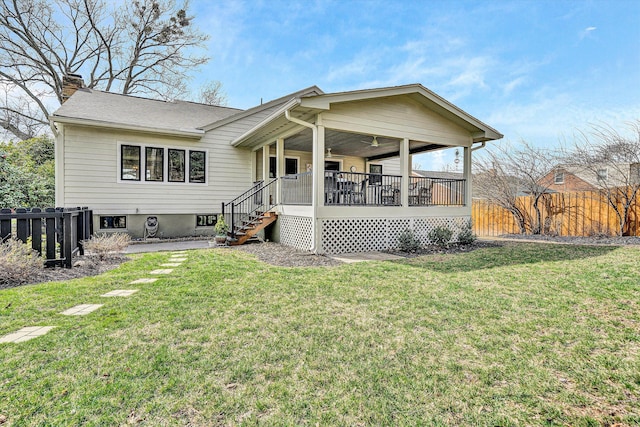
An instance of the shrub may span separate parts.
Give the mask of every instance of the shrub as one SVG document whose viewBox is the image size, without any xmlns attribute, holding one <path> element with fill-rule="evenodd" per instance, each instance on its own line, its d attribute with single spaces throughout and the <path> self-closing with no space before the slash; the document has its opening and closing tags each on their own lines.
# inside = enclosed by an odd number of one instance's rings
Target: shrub
<svg viewBox="0 0 640 427">
<path fill-rule="evenodd" d="M 44 263 L 42 258 L 38 256 L 37 252 L 32 250 L 30 246 L 16 239 L 9 239 L 0 245 L 0 287 L 8 285 L 17 285 L 37 281 L 43 273 L 44 267 Z"/>
<path fill-rule="evenodd" d="M 473 233 L 472 228 L 472 223 L 470 219 L 462 230 L 458 235 L 457 240 L 459 244 L 466 245 L 472 244 L 478 237 Z"/>
<path fill-rule="evenodd" d="M 215 231 L 218 236 L 225 236 L 228 231 L 229 227 L 226 223 L 223 215 L 219 215 L 216 223 L 214 227 Z"/>
<path fill-rule="evenodd" d="M 85 251 L 89 252 L 88 255 L 97 256 L 100 261 L 104 260 L 110 257 L 118 257 L 126 249 L 129 244 L 131 239 L 129 235 L 124 233 L 114 233 L 108 234 L 96 234 L 89 240 L 82 241 Z"/>
<path fill-rule="evenodd" d="M 421 242 L 420 241 L 412 230 L 408 229 L 398 235 L 397 240 L 397 246 L 400 251 L 405 252 L 415 252 L 419 250 L 421 246 Z"/>
<path fill-rule="evenodd" d="M 451 240 L 453 236 L 452 230 L 447 227 L 439 226 L 429 232 L 428 235 L 429 240 L 434 244 L 441 247 L 447 247 Z"/>
</svg>

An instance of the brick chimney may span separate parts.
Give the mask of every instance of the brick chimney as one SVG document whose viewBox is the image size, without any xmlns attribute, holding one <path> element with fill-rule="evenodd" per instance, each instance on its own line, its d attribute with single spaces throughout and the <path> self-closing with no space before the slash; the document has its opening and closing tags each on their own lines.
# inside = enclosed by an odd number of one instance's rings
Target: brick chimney
<svg viewBox="0 0 640 427">
<path fill-rule="evenodd" d="M 81 75 L 75 74 L 68 74 L 63 76 L 62 97 L 62 101 L 63 103 L 71 97 L 77 90 L 85 87 L 83 79 Z"/>
</svg>

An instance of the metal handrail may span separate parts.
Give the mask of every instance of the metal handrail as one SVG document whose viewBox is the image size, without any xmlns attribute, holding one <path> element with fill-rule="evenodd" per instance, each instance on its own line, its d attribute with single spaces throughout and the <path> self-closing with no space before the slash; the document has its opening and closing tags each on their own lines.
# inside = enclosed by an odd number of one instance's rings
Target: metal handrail
<svg viewBox="0 0 640 427">
<path fill-rule="evenodd" d="M 222 214 L 229 224 L 230 228 L 229 232 L 232 239 L 237 238 L 237 234 L 242 231 L 244 227 L 256 217 L 258 212 L 266 212 L 275 206 L 274 197 L 276 186 L 278 179 L 274 179 L 265 184 L 264 181 L 258 181 L 248 190 L 228 203 L 222 203 Z M 227 216 L 230 216 L 230 221 L 227 220 Z"/>
</svg>

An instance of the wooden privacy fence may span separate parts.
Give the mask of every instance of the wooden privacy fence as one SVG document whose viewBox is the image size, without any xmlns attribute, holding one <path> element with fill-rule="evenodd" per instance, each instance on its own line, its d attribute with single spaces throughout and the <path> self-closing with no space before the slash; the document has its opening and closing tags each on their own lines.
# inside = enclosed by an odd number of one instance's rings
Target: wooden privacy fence
<svg viewBox="0 0 640 427">
<path fill-rule="evenodd" d="M 542 216 L 542 233 L 551 235 L 572 236 L 618 235 L 619 231 L 618 219 L 615 211 L 608 203 L 605 195 L 597 191 L 571 192 L 547 194 L 538 202 Z M 513 216 L 509 211 L 484 199 L 474 199 L 472 206 L 473 232 L 480 236 L 496 236 L 504 234 L 520 234 L 520 228 Z M 623 235 L 640 236 L 640 201 L 636 199 L 630 210 L 629 218 L 624 228 Z M 528 219 L 529 224 L 536 220 L 532 196 L 523 196 L 518 198 L 518 202 Z"/>
<path fill-rule="evenodd" d="M 39 208 L 19 208 L 14 211 L 10 209 L 0 209 L 0 241 L 15 237 L 26 244 L 30 239 L 32 248 L 42 257 L 44 242 L 45 264 L 49 266 L 61 265 L 68 268 L 72 268 L 72 259 L 75 254 L 84 254 L 82 241 L 90 238 L 93 233 L 92 211 L 87 208 L 47 208 L 43 210 Z"/>
</svg>

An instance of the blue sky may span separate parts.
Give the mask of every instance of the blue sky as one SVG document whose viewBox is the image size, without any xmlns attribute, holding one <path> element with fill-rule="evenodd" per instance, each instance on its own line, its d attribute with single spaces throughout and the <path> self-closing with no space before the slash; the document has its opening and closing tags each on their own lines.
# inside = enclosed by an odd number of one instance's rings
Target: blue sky
<svg viewBox="0 0 640 427">
<path fill-rule="evenodd" d="M 586 130 L 591 123 L 605 123 L 621 129 L 627 121 L 640 119 L 640 2 L 623 0 L 599 1 L 392 1 L 275 1 L 271 0 L 221 1 L 191 0 L 190 7 L 197 25 L 211 36 L 208 52 L 212 59 L 196 76 L 194 86 L 205 80 L 220 80 L 227 94 L 229 107 L 248 108 L 312 85 L 329 92 L 417 83 L 422 84 L 503 133 L 506 141 L 517 143 L 523 139 L 539 146 L 554 146 L 564 139 L 570 140 L 577 130 Z M 439 163 L 423 165 L 429 168 L 441 168 Z"/>
</svg>

